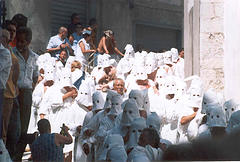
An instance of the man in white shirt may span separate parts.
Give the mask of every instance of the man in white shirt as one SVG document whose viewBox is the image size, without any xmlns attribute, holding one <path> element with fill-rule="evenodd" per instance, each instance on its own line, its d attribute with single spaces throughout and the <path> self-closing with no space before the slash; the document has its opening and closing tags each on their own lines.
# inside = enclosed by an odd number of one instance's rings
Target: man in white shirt
<svg viewBox="0 0 240 162">
<path fill-rule="evenodd" d="M 68 31 L 67 28 L 63 27 L 60 27 L 59 29 L 59 33 L 56 35 L 50 38 L 49 42 L 47 46 L 47 52 L 51 53 L 52 55 L 52 57 L 57 57 L 59 54 L 62 48 L 63 49 L 67 49 L 71 55 L 72 53 L 73 55 L 73 51 L 67 38 Z"/>
</svg>

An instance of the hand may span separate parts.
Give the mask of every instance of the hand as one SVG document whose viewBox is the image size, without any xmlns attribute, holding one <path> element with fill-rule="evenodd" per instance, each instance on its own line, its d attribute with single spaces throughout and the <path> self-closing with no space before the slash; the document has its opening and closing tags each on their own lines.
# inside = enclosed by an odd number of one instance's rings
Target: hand
<svg viewBox="0 0 240 162">
<path fill-rule="evenodd" d="M 72 92 L 72 98 L 75 99 L 76 98 L 78 94 L 76 89 L 72 87 L 71 94 Z"/>
<path fill-rule="evenodd" d="M 125 144 L 128 142 L 130 134 L 130 133 L 129 129 L 126 135 L 126 136 L 123 137 L 124 143 Z"/>
<path fill-rule="evenodd" d="M 91 135 L 94 131 L 95 130 L 88 129 L 84 132 L 84 136 L 90 137 Z"/>
<path fill-rule="evenodd" d="M 79 125 L 76 130 L 77 130 L 78 133 L 81 133 L 82 127 L 83 126 Z"/>
<path fill-rule="evenodd" d="M 87 143 L 84 143 L 83 146 L 83 150 L 86 155 L 88 155 L 90 151 L 90 149 Z"/>
<path fill-rule="evenodd" d="M 64 89 L 68 92 L 72 91 L 72 88 L 68 86 L 65 86 Z"/>
<path fill-rule="evenodd" d="M 197 112 L 199 108 L 195 107 L 193 109 L 194 112 Z"/>
<path fill-rule="evenodd" d="M 107 54 L 109 54 L 109 51 L 104 52 Z"/>
<path fill-rule="evenodd" d="M 94 49 L 90 51 L 93 53 L 96 53 L 96 50 Z"/>
<path fill-rule="evenodd" d="M 64 44 L 61 44 L 60 47 L 62 49 L 63 49 L 68 45 Z"/>
<path fill-rule="evenodd" d="M 63 132 L 68 132 L 69 129 L 64 123 L 62 129 L 65 131 Z"/>
</svg>

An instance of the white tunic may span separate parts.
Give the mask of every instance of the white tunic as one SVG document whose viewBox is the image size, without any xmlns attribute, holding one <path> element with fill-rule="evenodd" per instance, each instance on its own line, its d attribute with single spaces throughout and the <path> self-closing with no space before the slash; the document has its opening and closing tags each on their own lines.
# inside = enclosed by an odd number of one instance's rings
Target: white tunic
<svg viewBox="0 0 240 162">
<path fill-rule="evenodd" d="M 79 47 L 80 42 L 83 42 L 85 49 L 86 50 L 90 50 L 90 44 L 86 42 L 87 41 L 83 38 L 79 40 L 75 54 L 75 59 L 79 61 L 83 66 L 81 67 L 87 66 L 88 62 L 88 60 L 87 62 L 88 56 L 90 54 L 83 54 L 80 45 Z"/>
</svg>

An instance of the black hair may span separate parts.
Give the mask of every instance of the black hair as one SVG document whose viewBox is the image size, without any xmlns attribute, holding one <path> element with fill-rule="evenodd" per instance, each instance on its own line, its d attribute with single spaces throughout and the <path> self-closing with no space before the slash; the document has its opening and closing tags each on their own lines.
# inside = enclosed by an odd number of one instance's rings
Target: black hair
<svg viewBox="0 0 240 162">
<path fill-rule="evenodd" d="M 41 133 L 39 134 L 47 133 L 50 129 L 51 128 L 50 123 L 47 119 L 42 119 L 40 120 L 39 120 L 37 124 L 39 132 Z"/>
<path fill-rule="evenodd" d="M 159 148 L 160 146 L 160 139 L 159 135 L 155 129 L 153 128 L 146 128 L 144 129 L 143 129 L 142 133 L 145 132 L 147 133 L 147 137 L 145 137 L 149 140 L 147 141 L 152 141 L 150 142 L 154 144 L 153 148 L 154 147 L 155 148 Z"/>
<path fill-rule="evenodd" d="M 5 20 L 5 21 L 2 26 L 3 29 L 8 29 L 6 28 L 10 25 L 14 25 L 16 28 L 17 24 L 11 20 Z"/>
<path fill-rule="evenodd" d="M 86 34 L 82 34 L 83 38 L 85 39 L 90 36 L 89 34 L 85 33 Z"/>
<path fill-rule="evenodd" d="M 25 34 L 26 36 L 26 40 L 27 42 L 31 42 L 32 38 L 32 32 L 31 28 L 26 27 L 22 26 L 23 27 L 18 28 L 16 34 L 17 37 L 19 34 Z"/>
<path fill-rule="evenodd" d="M 72 22 L 74 18 L 80 15 L 77 13 L 73 13 L 71 16 L 71 20 Z"/>
<path fill-rule="evenodd" d="M 18 13 L 20 14 L 13 15 L 15 16 L 12 18 L 12 21 L 16 23 L 17 24 L 17 28 L 24 26 L 25 28 L 27 26 L 28 18 L 22 14 Z"/>
<path fill-rule="evenodd" d="M 97 20 L 95 18 L 91 18 L 89 21 L 89 26 L 91 26 L 97 24 Z"/>
</svg>

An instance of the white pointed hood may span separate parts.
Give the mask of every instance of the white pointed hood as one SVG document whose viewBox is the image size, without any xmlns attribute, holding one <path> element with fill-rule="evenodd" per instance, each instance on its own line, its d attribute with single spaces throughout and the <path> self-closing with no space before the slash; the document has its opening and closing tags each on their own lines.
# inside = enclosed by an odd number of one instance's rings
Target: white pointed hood
<svg viewBox="0 0 240 162">
<path fill-rule="evenodd" d="M 146 120 L 144 118 L 140 117 L 141 118 L 137 118 L 133 120 L 131 125 L 130 128 L 129 139 L 126 145 L 126 150 L 131 149 L 129 148 L 133 148 L 133 147 L 138 145 L 138 140 L 143 129 L 147 127 L 146 122 Z"/>
<path fill-rule="evenodd" d="M 92 95 L 91 90 L 87 81 L 85 80 L 83 81 L 82 82 L 79 88 L 78 93 L 77 99 L 78 103 L 79 103 L 87 107 L 90 106 L 92 106 L 93 105 L 92 100 Z"/>
<path fill-rule="evenodd" d="M 240 110 L 240 106 L 239 103 L 232 99 L 231 99 L 227 101 L 226 101 L 223 106 L 224 112 L 225 110 L 226 118 L 227 122 L 228 122 L 232 114 L 237 111 Z"/>
<path fill-rule="evenodd" d="M 104 143 L 104 147 L 98 159 L 98 160 L 102 161 L 101 160 L 105 161 L 108 160 L 115 162 L 123 162 L 127 160 L 127 156 L 126 152 L 124 148 L 124 144 L 122 136 L 121 136 L 117 134 L 109 134 L 105 139 Z"/>
<path fill-rule="evenodd" d="M 93 104 L 92 111 L 97 111 L 95 110 L 103 109 L 104 105 L 104 99 L 101 92 L 97 91 L 93 93 L 92 98 Z"/>
<path fill-rule="evenodd" d="M 210 108 L 211 106 L 209 115 L 208 119 L 208 123 L 207 121 L 209 127 L 211 128 L 212 127 L 225 127 L 227 126 L 226 119 L 225 115 L 222 109 L 222 106 L 217 104 L 214 104 L 210 106 Z"/>
<path fill-rule="evenodd" d="M 127 100 L 126 100 L 124 105 L 123 108 L 123 112 L 121 120 L 121 123 L 119 123 L 123 126 L 130 126 L 131 124 L 134 119 L 140 117 L 139 111 L 137 105 L 136 101 L 133 99 L 129 99 Z"/>
</svg>

